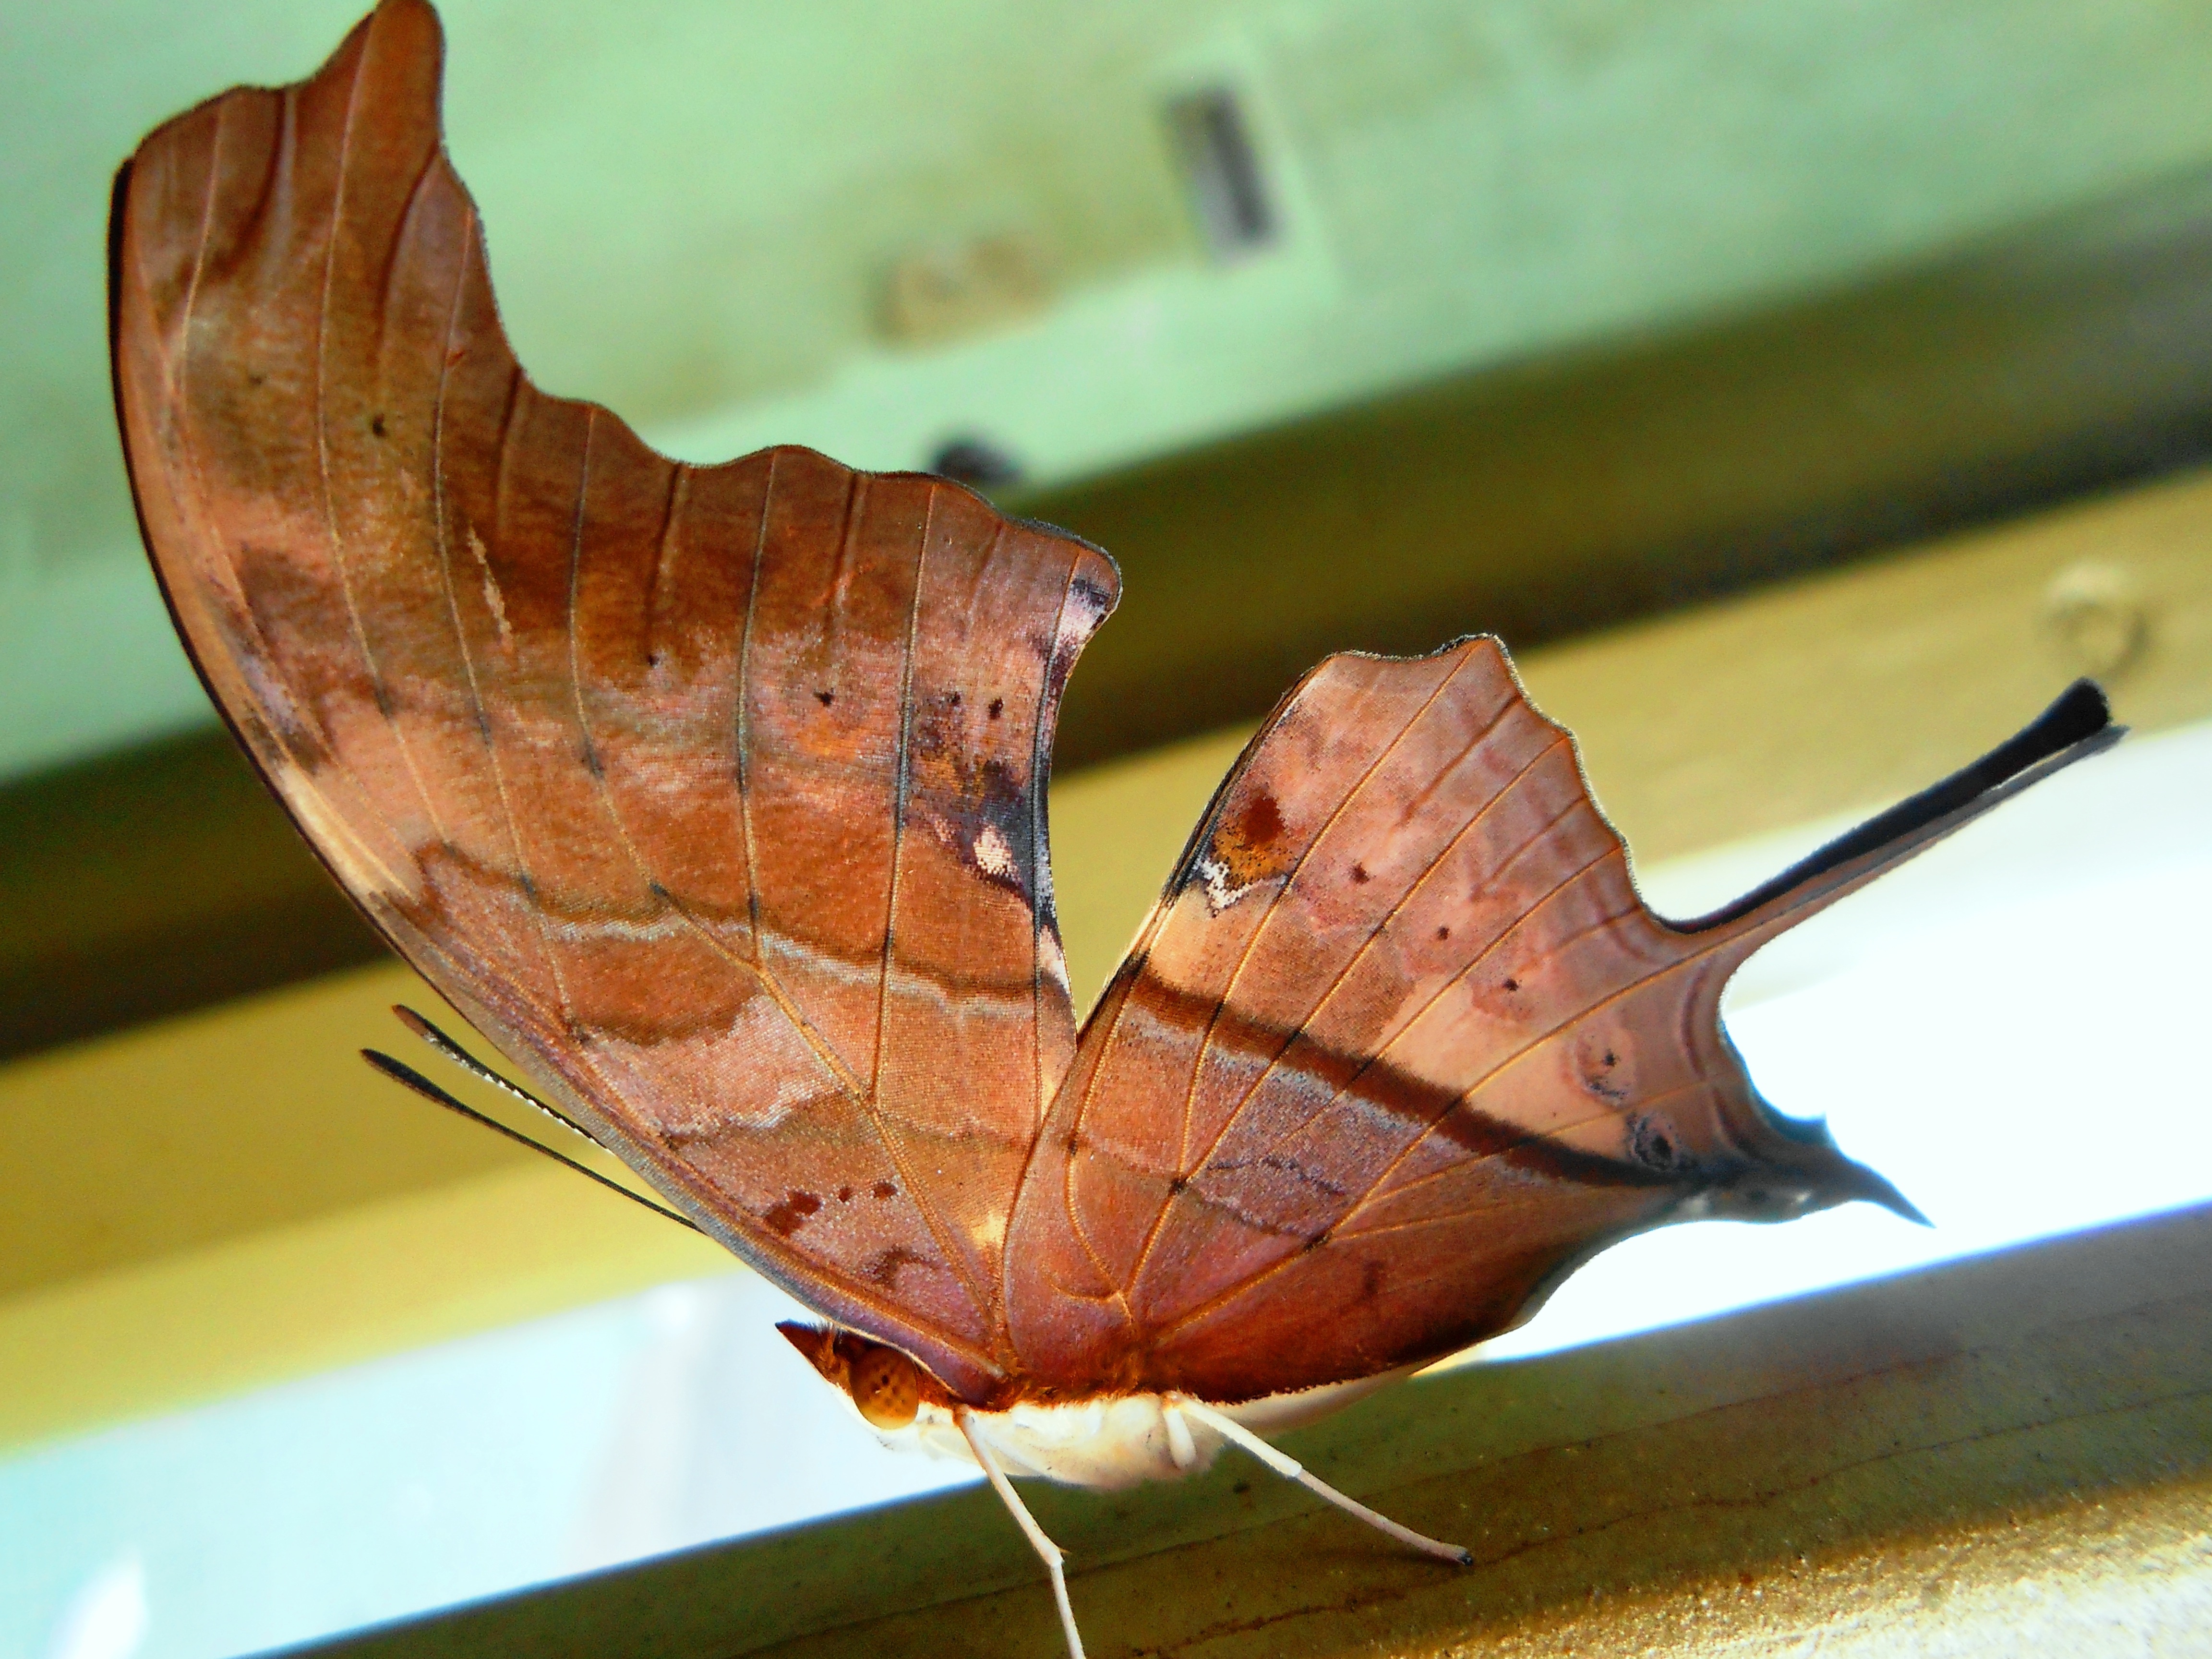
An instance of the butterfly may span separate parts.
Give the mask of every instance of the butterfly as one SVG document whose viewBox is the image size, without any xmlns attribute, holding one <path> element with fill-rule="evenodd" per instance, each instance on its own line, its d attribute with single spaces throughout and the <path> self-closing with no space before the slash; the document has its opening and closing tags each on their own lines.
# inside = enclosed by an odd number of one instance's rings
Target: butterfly
<svg viewBox="0 0 2212 1659">
<path fill-rule="evenodd" d="M 478 215 L 441 149 L 440 26 L 425 0 L 384 0 L 316 76 L 280 90 L 235 89 L 160 127 L 120 172 L 112 214 L 111 319 L 117 408 L 143 532 L 176 625 L 216 706 L 302 834 L 385 938 L 530 1080 L 528 1097 L 623 1160 L 677 1218 L 713 1237 L 820 1316 L 785 1333 L 885 1439 L 973 1458 L 1045 1560 L 1071 1652 L 1082 1653 L 1060 1559 L 1007 1480 L 1028 1474 L 1103 1488 L 1195 1470 L 1233 1443 L 1414 1547 L 1467 1559 L 1328 1488 L 1261 1438 L 1519 1322 L 1581 1261 L 1635 1231 L 1698 1216 L 1779 1220 L 1856 1199 L 1917 1214 L 1886 1180 L 1761 1100 L 1720 1024 L 1722 988 L 1756 948 L 2039 778 L 2117 739 L 2101 693 L 2083 682 L 2013 740 L 1716 913 L 1675 923 L 1646 908 L 1565 732 L 1532 707 L 1497 640 L 1467 637 L 1421 659 L 1332 656 L 1287 692 L 1220 785 L 1122 967 L 1079 1029 L 1053 910 L 1045 791 L 1057 708 L 1080 650 L 1116 604 L 1120 574 L 1102 550 L 931 475 L 861 473 L 795 447 L 699 468 L 661 458 L 605 409 L 544 395 L 519 368 L 497 319 Z"/>
</svg>

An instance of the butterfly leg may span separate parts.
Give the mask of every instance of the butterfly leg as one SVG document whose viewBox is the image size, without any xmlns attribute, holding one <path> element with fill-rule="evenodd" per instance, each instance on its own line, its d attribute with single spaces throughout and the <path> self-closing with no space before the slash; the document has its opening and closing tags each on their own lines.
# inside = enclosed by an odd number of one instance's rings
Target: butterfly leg
<svg viewBox="0 0 2212 1659">
<path fill-rule="evenodd" d="M 1398 1540 L 1424 1553 L 1463 1565 L 1471 1565 L 1474 1558 L 1464 1547 L 1427 1537 L 1395 1522 L 1320 1480 L 1293 1460 L 1231 1418 L 1186 1395 L 1169 1395 L 1166 1409 L 1189 1416 L 1246 1450 L 1279 1475 L 1301 1484 L 1314 1493 Z"/>
<path fill-rule="evenodd" d="M 1063 1566 L 1064 1553 L 1050 1540 L 1027 1510 L 983 1438 L 974 1426 L 972 1413 L 962 1408 L 955 1415 L 963 1433 L 990 1483 L 1048 1568 L 1071 1658 L 1086 1659 L 1068 1596 Z"/>
</svg>

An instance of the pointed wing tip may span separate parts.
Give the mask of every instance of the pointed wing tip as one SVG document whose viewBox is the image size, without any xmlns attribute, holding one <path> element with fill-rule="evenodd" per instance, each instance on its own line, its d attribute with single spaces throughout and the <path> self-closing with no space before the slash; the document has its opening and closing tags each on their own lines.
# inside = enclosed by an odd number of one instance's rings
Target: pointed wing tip
<svg viewBox="0 0 2212 1659">
<path fill-rule="evenodd" d="M 353 35 L 373 27 L 394 27 L 405 28 L 426 37 L 441 56 L 445 38 L 441 17 L 432 0 L 379 0 L 349 34 L 349 45 Z"/>
<path fill-rule="evenodd" d="M 1935 1224 L 1886 1176 L 1863 1164 L 1850 1163 L 1845 1177 L 1838 1185 L 1838 1201 L 1862 1200 L 1874 1203 L 1917 1225 L 1932 1228 Z"/>
<path fill-rule="evenodd" d="M 2021 769 L 2060 754 L 2094 752 L 2119 741 L 2130 729 L 2113 721 L 2109 697 L 2100 683 L 2089 678 L 2076 678 L 2014 741 L 2025 744 L 2033 757 Z"/>
</svg>

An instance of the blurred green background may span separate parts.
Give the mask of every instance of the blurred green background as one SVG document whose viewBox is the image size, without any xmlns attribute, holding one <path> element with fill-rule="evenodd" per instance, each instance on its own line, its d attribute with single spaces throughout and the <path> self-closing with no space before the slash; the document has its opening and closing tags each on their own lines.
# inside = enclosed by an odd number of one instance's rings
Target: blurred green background
<svg viewBox="0 0 2212 1659">
<path fill-rule="evenodd" d="M 1091 535 L 1123 562 L 1128 599 L 1074 682 L 1060 758 L 1079 765 L 1252 714 L 1328 648 L 1421 649 L 1477 628 L 1526 647 L 2202 456 L 2212 441 L 2212 6 L 2187 0 L 1129 0 L 1108 7 L 971 0 L 915 4 L 455 0 L 447 8 L 451 148 L 484 211 L 495 281 L 520 356 L 545 386 L 605 400 L 664 447 L 703 460 L 793 440 L 874 468 L 963 464 L 1009 505 Z M 258 800 L 177 651 L 139 551 L 112 427 L 102 323 L 103 223 L 112 171 L 150 124 L 234 81 L 304 75 L 356 15 L 356 0 L 249 0 L 213 9 L 88 0 L 7 9 L 0 90 L 0 1054 L 25 1050 L 368 957 L 374 948 Z"/>
</svg>

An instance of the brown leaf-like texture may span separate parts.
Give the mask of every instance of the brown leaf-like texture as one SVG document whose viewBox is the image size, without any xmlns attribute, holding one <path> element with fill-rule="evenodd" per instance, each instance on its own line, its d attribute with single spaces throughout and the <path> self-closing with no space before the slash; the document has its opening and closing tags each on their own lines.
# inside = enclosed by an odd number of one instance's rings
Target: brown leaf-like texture
<svg viewBox="0 0 2212 1659">
<path fill-rule="evenodd" d="M 1419 660 L 1333 657 L 1284 700 L 1218 792 L 1133 951 L 1090 1021 L 1022 1190 L 1010 1237 L 1024 1273 L 1009 1283 L 1012 1333 L 1027 1370 L 1073 1389 L 1095 1378 L 1232 1401 L 1376 1375 L 1446 1354 L 1526 1317 L 1551 1284 L 1604 1244 L 1667 1220 L 1717 1215 L 1778 1220 L 1858 1197 L 1915 1213 L 1882 1177 L 1841 1156 L 1820 1127 L 1782 1120 L 1759 1100 L 1718 1021 L 1723 986 L 1752 950 L 2052 768 L 2111 739 L 2101 695 L 2082 685 L 2003 750 L 1833 845 L 1726 912 L 1683 926 L 1655 916 L 1634 890 L 1625 848 L 1587 792 L 1570 736 L 1532 708 L 1496 641 L 1478 638 Z"/>
<path fill-rule="evenodd" d="M 797 448 L 696 470 L 654 454 L 605 410 L 542 395 L 518 368 L 496 319 L 477 213 L 440 147 L 438 23 L 417 0 L 387 0 L 311 81 L 278 91 L 234 90 L 149 137 L 118 184 L 112 296 L 118 405 L 144 529 L 179 626 L 213 695 L 294 818 L 386 936 L 533 1079 L 725 1243 L 825 1312 L 914 1351 L 956 1388 L 988 1394 L 1006 1369 L 999 1286 L 1004 1221 L 1037 1123 L 1073 1053 L 1073 1027 L 1046 873 L 1044 787 L 1056 702 L 1075 656 L 1118 595 L 1111 562 L 1073 538 L 1005 520 L 966 489 L 921 476 L 867 477 Z"/>
<path fill-rule="evenodd" d="M 302 831 L 390 941 L 550 1095 L 709 1232 L 830 1318 L 921 1360 L 955 1398 L 981 1405 L 1170 1388 L 1221 1403 L 1370 1376 L 1444 1353 L 1515 1322 L 1574 1263 L 1627 1232 L 1696 1214 L 1778 1218 L 1856 1197 L 1909 1207 L 1884 1182 L 1759 1101 L 1719 1024 L 1727 976 L 1757 945 L 2021 787 L 2116 737 L 2095 689 L 2081 685 L 2013 742 L 1711 918 L 1671 925 L 1644 907 L 1565 734 L 1529 706 L 1495 641 L 1467 641 L 1421 660 L 1332 658 L 1287 696 L 1222 787 L 1133 951 L 1077 1042 L 1051 905 L 1043 806 L 1054 716 L 1073 660 L 1119 591 L 1105 556 L 936 478 L 860 474 L 792 447 L 701 470 L 655 455 L 605 410 L 542 395 L 517 367 L 495 317 L 477 214 L 440 148 L 438 24 L 423 0 L 386 0 L 317 76 L 290 88 L 233 91 L 155 131 L 118 180 L 111 280 L 118 409 L 147 541 L 179 627 L 216 702 Z"/>
</svg>

